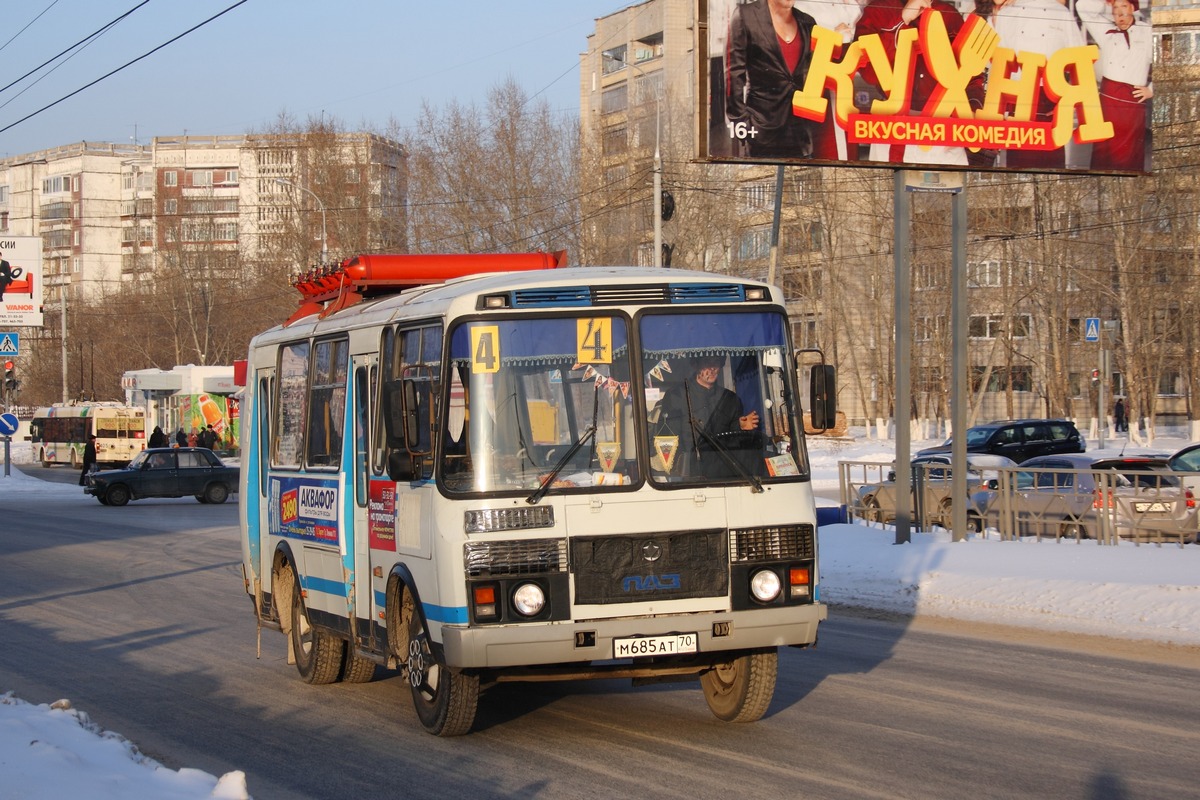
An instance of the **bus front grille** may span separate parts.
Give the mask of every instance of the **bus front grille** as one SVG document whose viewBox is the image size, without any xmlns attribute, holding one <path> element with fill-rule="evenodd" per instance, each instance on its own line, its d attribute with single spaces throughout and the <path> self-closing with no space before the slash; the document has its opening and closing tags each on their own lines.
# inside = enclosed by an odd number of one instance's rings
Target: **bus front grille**
<svg viewBox="0 0 1200 800">
<path fill-rule="evenodd" d="M 727 596 L 729 553 L 726 530 L 721 529 L 669 533 L 582 537 L 571 539 L 570 561 L 575 583 L 575 603 L 579 605 L 642 602 L 660 600 Z"/>
<path fill-rule="evenodd" d="M 811 524 L 767 526 L 744 529 L 735 529 L 730 531 L 730 560 L 735 563 L 745 563 L 788 560 L 806 560 L 815 558 L 815 540 L 814 529 Z"/>
</svg>

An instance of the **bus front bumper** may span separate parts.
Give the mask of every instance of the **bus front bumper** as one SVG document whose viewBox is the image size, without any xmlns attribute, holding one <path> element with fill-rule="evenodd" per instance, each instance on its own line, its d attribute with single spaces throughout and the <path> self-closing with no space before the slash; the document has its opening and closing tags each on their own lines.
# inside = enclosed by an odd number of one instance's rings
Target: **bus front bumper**
<svg viewBox="0 0 1200 800">
<path fill-rule="evenodd" d="M 680 614 L 668 616 L 473 627 L 442 626 L 445 662 L 452 667 L 467 669 L 497 668 L 612 660 L 616 657 L 612 640 L 675 634 L 696 634 L 698 656 L 735 651 L 784 646 L 804 646 L 816 643 L 818 623 L 827 618 L 827 605 L 817 603 L 810 605 L 714 613 Z"/>
</svg>

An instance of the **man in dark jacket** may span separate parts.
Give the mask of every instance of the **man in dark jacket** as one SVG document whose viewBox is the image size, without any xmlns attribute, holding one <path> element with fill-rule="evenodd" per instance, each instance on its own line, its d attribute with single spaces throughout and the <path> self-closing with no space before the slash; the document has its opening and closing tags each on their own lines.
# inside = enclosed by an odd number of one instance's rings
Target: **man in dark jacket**
<svg viewBox="0 0 1200 800">
<path fill-rule="evenodd" d="M 756 463 L 760 461 L 762 441 L 757 410 L 743 414 L 742 403 L 734 392 L 717 384 L 725 361 L 721 358 L 707 357 L 695 361 L 693 374 L 683 383 L 668 387 L 659 407 L 659 435 L 678 436 L 683 462 L 681 474 L 720 478 L 737 476 L 724 456 L 730 456 L 751 474 L 758 474 Z"/>
<path fill-rule="evenodd" d="M 86 477 L 95 467 L 97 459 L 97 453 L 95 441 L 95 435 L 89 434 L 87 438 L 87 442 L 84 449 L 82 459 L 82 468 L 79 480 L 81 486 L 86 484 Z"/>
</svg>

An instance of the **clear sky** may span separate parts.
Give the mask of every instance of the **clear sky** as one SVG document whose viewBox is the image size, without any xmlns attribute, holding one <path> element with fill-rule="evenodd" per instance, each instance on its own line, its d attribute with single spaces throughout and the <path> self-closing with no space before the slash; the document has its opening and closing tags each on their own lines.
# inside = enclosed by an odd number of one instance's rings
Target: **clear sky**
<svg viewBox="0 0 1200 800">
<path fill-rule="evenodd" d="M 0 31 L 0 87 L 13 82 L 130 11 L 137 9 L 98 37 L 0 93 L 0 153 L 1 158 L 79 141 L 146 142 L 155 136 L 239 134 L 268 127 L 282 111 L 301 121 L 325 113 L 351 129 L 385 126 L 389 119 L 419 130 L 421 101 L 480 103 L 494 85 L 511 76 L 530 94 L 545 98 L 553 110 L 577 116 L 579 89 L 578 60 L 597 19 L 632 4 L 618 0 L 507 0 L 503 2 L 400 0 L 349 0 L 339 3 L 304 0 L 249 0 L 131 66 L 23 122 L 18 121 L 163 44 L 235 4 L 235 0 L 141 0 L 32 0 L 8 5 Z"/>
</svg>

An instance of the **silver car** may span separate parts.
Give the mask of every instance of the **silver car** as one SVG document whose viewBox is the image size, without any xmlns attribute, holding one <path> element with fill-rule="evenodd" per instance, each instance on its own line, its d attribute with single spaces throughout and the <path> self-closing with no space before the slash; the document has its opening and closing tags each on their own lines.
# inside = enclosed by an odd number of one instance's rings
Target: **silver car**
<svg viewBox="0 0 1200 800">
<path fill-rule="evenodd" d="M 1071 538 L 1098 538 L 1109 534 L 1144 541 L 1190 542 L 1196 540 L 1198 523 L 1196 498 L 1168 468 L 1164 457 L 1127 457 L 1096 459 L 1083 455 L 1041 456 L 1024 462 L 1004 480 L 990 482 L 987 489 L 974 494 L 969 512 L 974 529 L 995 528 L 1015 536 L 1047 536 Z"/>
<path fill-rule="evenodd" d="M 917 483 L 923 486 L 921 510 L 923 518 L 920 522 L 949 527 L 952 519 L 953 505 L 951 470 L 951 457 L 949 452 L 915 457 L 912 461 L 914 502 L 915 506 Z M 896 485 L 894 469 L 885 481 L 857 486 L 858 512 L 866 521 L 892 523 L 896 516 Z M 989 477 L 995 476 L 999 468 L 1016 467 L 1016 463 L 1006 457 L 979 453 L 968 453 L 967 458 L 967 485 L 968 495 L 982 487 Z"/>
</svg>

